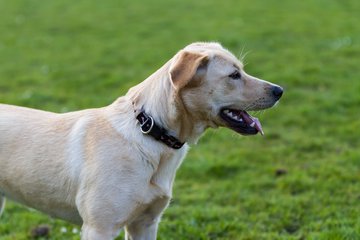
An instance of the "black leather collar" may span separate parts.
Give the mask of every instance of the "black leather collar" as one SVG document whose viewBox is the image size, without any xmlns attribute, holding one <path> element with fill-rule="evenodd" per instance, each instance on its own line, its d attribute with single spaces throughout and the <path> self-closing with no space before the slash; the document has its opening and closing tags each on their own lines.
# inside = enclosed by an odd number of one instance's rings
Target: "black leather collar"
<svg viewBox="0 0 360 240">
<path fill-rule="evenodd" d="M 180 149 L 184 144 L 185 143 L 181 142 L 175 137 L 167 133 L 167 130 L 157 125 L 151 116 L 147 114 L 143 111 L 141 111 L 136 117 L 140 124 L 140 128 L 142 133 L 146 135 L 150 135 L 151 136 L 157 140 L 162 142 L 168 146 L 174 149 Z"/>
</svg>

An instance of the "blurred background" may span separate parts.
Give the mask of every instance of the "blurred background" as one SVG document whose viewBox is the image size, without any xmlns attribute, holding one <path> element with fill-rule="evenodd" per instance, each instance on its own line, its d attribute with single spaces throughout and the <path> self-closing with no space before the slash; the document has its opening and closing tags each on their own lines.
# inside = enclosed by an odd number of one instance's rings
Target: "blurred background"
<svg viewBox="0 0 360 240">
<path fill-rule="evenodd" d="M 74 1 L 0 0 L 0 102 L 59 112 L 64 112 L 107 105 L 126 92 L 128 88 L 140 82 L 160 67 L 180 49 L 193 41 L 219 41 L 237 56 L 245 55 L 245 69 L 248 73 L 284 86 L 285 93 L 280 103 L 273 109 L 253 114 L 261 120 L 266 137 L 242 137 L 226 129 L 210 130 L 191 150 L 178 172 L 175 184 L 173 201 L 165 213 L 159 231 L 159 239 L 298 239 L 360 239 L 360 113 L 360 74 L 359 69 L 360 47 L 360 0 L 338 0 L 268 1 L 210 0 L 189 1 L 159 0 L 150 1 L 82 0 Z M 79 239 L 79 227 L 60 221 L 8 201 L 6 210 L 0 220 L 0 239 Z"/>
</svg>

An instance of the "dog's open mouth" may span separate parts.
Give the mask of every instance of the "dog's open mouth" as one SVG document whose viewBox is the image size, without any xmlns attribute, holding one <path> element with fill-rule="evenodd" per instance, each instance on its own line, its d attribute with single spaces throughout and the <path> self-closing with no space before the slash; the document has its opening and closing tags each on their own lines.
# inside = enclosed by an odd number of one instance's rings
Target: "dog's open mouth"
<svg viewBox="0 0 360 240">
<path fill-rule="evenodd" d="M 228 127 L 237 132 L 244 135 L 256 135 L 259 131 L 261 135 L 264 135 L 260 122 L 257 118 L 253 117 L 245 111 L 243 110 L 237 110 L 226 108 L 225 108 L 220 111 L 220 116 L 225 122 Z"/>
</svg>

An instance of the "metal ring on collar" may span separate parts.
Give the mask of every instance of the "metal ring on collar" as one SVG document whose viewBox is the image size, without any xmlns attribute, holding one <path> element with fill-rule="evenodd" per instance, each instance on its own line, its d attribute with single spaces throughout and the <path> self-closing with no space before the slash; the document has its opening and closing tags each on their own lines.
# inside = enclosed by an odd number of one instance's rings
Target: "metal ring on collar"
<svg viewBox="0 0 360 240">
<path fill-rule="evenodd" d="M 150 132 L 152 129 L 154 125 L 154 121 L 152 117 L 150 116 L 148 116 L 148 118 L 144 123 L 140 125 L 141 132 L 144 134 L 146 134 L 150 133 Z M 149 122 L 147 121 L 151 121 L 149 129 L 145 129 L 144 131 L 143 127 L 147 125 L 146 124 Z"/>
</svg>

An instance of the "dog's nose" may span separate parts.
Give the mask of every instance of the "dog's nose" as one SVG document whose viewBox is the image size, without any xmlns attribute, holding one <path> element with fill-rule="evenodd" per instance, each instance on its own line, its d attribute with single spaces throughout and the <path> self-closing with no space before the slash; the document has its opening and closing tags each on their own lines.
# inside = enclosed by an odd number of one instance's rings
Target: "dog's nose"
<svg viewBox="0 0 360 240">
<path fill-rule="evenodd" d="M 280 99 L 283 94 L 283 89 L 281 87 L 277 86 L 273 86 L 272 89 L 272 93 L 275 99 L 278 100 Z"/>
</svg>

